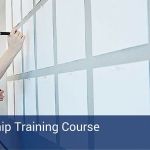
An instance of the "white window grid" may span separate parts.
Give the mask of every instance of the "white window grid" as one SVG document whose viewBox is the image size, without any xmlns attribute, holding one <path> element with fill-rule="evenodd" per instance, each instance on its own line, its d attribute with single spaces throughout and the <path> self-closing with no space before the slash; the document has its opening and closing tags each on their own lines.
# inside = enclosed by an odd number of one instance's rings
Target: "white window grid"
<svg viewBox="0 0 150 150">
<path fill-rule="evenodd" d="M 37 49 L 36 44 L 37 46 L 36 39 L 36 13 L 34 16 L 34 40 L 35 50 L 34 48 L 35 56 L 35 70 L 33 71 L 28 72 L 24 72 L 23 55 L 23 51 L 22 54 L 22 71 L 23 73 L 15 75 L 9 76 L 7 77 L 7 81 L 13 81 L 14 86 L 13 87 L 15 92 L 15 81 L 18 80 L 23 80 L 23 93 L 25 92 L 24 80 L 26 79 L 35 78 L 36 82 L 35 81 L 36 91 L 36 114 L 39 115 L 38 106 L 38 85 L 37 78 L 43 76 L 54 75 L 55 77 L 55 105 L 56 115 L 59 115 L 59 108 L 58 79 L 58 75 L 61 73 L 65 73 L 78 71 L 85 70 L 87 71 L 87 101 L 88 115 L 94 115 L 94 106 L 93 85 L 93 69 L 103 67 L 117 65 L 143 61 L 145 60 L 149 60 L 150 56 L 150 43 L 143 45 L 138 46 L 125 49 L 96 56 L 92 56 L 92 22 L 91 5 L 91 1 L 93 0 L 84 0 L 85 10 L 85 42 L 86 58 L 62 64 L 58 64 L 57 59 L 57 38 L 56 17 L 56 0 L 52 0 L 53 16 L 53 39 L 54 47 L 53 45 L 54 55 L 54 66 L 53 66 L 46 68 L 41 69 L 37 69 Z M 150 25 L 150 1 L 148 0 L 148 28 Z M 23 94 L 23 102 L 24 100 L 23 109 L 23 114 L 25 114 L 25 95 Z M 12 26 L 14 26 L 13 23 L 13 0 L 11 0 L 12 12 Z M 21 19 L 23 19 L 22 12 L 22 0 L 21 1 L 21 7 L 20 11 L 21 15 Z M 13 75 L 14 73 L 14 63 L 13 65 Z M 15 93 L 14 94 L 14 104 L 15 102 Z M 150 28 L 149 30 L 149 38 L 150 36 Z M 33 0 L 34 5 L 35 4 L 35 0 Z M 43 1 L 44 2 L 46 0 L 41 0 L 41 2 Z M 23 31 L 23 29 L 21 26 L 21 30 Z"/>
</svg>

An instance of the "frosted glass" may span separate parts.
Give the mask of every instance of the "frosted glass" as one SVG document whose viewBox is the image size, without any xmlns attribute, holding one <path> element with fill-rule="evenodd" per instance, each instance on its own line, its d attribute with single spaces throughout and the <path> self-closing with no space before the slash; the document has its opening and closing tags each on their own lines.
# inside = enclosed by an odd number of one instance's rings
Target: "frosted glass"
<svg viewBox="0 0 150 150">
<path fill-rule="evenodd" d="M 38 97 L 39 111 L 39 115 L 55 115 L 55 91 L 54 76 L 45 76 L 47 77 L 42 77 L 38 78 Z"/>
<path fill-rule="evenodd" d="M 93 55 L 97 55 L 114 51 L 123 49 L 140 45 L 147 44 L 148 42 L 148 11 L 147 0 L 93 0 L 91 1 L 92 5 L 92 18 L 93 50 Z"/>
<path fill-rule="evenodd" d="M 15 115 L 23 115 L 23 81 L 21 80 L 17 80 L 19 81 L 15 81 Z"/>
<path fill-rule="evenodd" d="M 58 58 L 58 63 L 63 63 L 72 61 L 80 59 L 85 57 L 85 26 L 84 7 L 84 0 L 56 0 L 56 10 L 57 10 L 56 14 L 57 26 L 57 38 Z"/>
<path fill-rule="evenodd" d="M 8 115 L 14 115 L 14 94 L 13 81 L 8 81 L 7 83 L 7 87 L 8 101 Z"/>
<path fill-rule="evenodd" d="M 54 64 L 53 44 L 53 31 L 52 14 L 52 0 L 49 0 L 37 13 L 36 24 L 37 30 L 37 65 L 38 69 L 44 68 L 46 67 L 53 66 Z M 45 16 L 47 17 L 42 17 Z M 42 25 L 41 23 L 42 21 Z"/>
<path fill-rule="evenodd" d="M 26 72 L 31 71 L 35 69 L 35 63 L 34 48 L 34 31 L 33 22 L 33 18 L 31 18 L 31 20 L 30 18 L 24 26 L 23 25 L 23 30 L 26 37 L 23 48 L 24 60 L 24 71 Z"/>
<path fill-rule="evenodd" d="M 59 76 L 59 80 L 58 78 L 59 84 L 59 109 L 60 115 L 86 115 L 88 114 L 87 109 L 87 82 L 86 71 L 78 71 L 80 72 L 76 72 L 61 74 Z"/>
<path fill-rule="evenodd" d="M 107 67 L 94 69 L 94 97 L 95 115 L 149 115 L 150 113 L 149 86 L 149 65 L 148 61 L 144 62 L 136 63 Z"/>
<path fill-rule="evenodd" d="M 35 80 L 34 78 L 32 79 L 26 79 L 25 82 L 25 115 L 36 115 L 36 93 L 35 84 Z"/>
</svg>

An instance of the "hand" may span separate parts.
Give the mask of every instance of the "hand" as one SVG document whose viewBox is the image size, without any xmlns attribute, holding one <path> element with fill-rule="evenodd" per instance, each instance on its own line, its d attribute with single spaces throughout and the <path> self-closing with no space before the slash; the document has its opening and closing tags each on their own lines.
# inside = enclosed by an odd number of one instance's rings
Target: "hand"
<svg viewBox="0 0 150 150">
<path fill-rule="evenodd" d="M 24 34 L 16 30 L 18 29 L 14 28 L 13 28 L 9 36 L 8 37 L 8 49 L 15 53 L 16 54 L 22 49 L 25 38 L 25 36 L 23 35 Z"/>
<path fill-rule="evenodd" d="M 4 91 L 0 89 L 0 101 L 3 101 L 4 97 Z"/>
</svg>

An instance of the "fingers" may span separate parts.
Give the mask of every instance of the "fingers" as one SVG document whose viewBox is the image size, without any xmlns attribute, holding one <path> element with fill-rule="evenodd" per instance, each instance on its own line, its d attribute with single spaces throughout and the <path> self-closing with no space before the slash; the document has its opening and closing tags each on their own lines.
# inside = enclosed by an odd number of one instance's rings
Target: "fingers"
<svg viewBox="0 0 150 150">
<path fill-rule="evenodd" d="M 13 35 L 14 36 L 21 39 L 23 38 L 24 40 L 23 33 L 19 31 L 18 31 L 16 27 L 14 27 L 11 32 L 10 35 L 11 37 Z"/>
<path fill-rule="evenodd" d="M 23 36 L 21 40 L 22 40 L 22 43 L 25 39 L 25 36 Z"/>
<path fill-rule="evenodd" d="M 4 91 L 0 89 L 0 100 L 3 100 L 5 96 L 4 95 Z"/>
<path fill-rule="evenodd" d="M 23 36 L 23 33 L 21 31 L 18 36 L 21 40 Z"/>
<path fill-rule="evenodd" d="M 11 35 L 15 34 L 17 30 L 16 28 L 13 28 L 10 34 Z"/>
<path fill-rule="evenodd" d="M 4 91 L 2 90 L 0 90 L 0 95 L 4 93 Z"/>
<path fill-rule="evenodd" d="M 19 37 L 20 33 L 19 31 L 16 31 L 15 36 L 18 37 Z"/>
</svg>

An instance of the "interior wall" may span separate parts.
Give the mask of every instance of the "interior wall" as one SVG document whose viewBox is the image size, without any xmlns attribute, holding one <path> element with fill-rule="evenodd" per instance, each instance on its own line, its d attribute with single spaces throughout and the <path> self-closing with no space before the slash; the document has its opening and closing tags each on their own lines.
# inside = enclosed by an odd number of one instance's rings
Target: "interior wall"
<svg viewBox="0 0 150 150">
<path fill-rule="evenodd" d="M 0 81 L 0 89 L 4 90 L 5 92 L 5 96 L 4 101 L 0 101 L 0 115 L 7 115 L 7 107 L 8 109 L 7 104 L 8 104 L 7 99 L 7 94 L 6 90 L 7 92 L 6 83 L 6 75 L 4 75 L 4 76 Z M 5 31 L 6 27 L 6 22 L 5 7 L 5 0 L 0 0 L 0 31 Z M 4 36 L 0 36 L 0 56 L 1 56 L 6 48 L 6 37 Z"/>
</svg>

